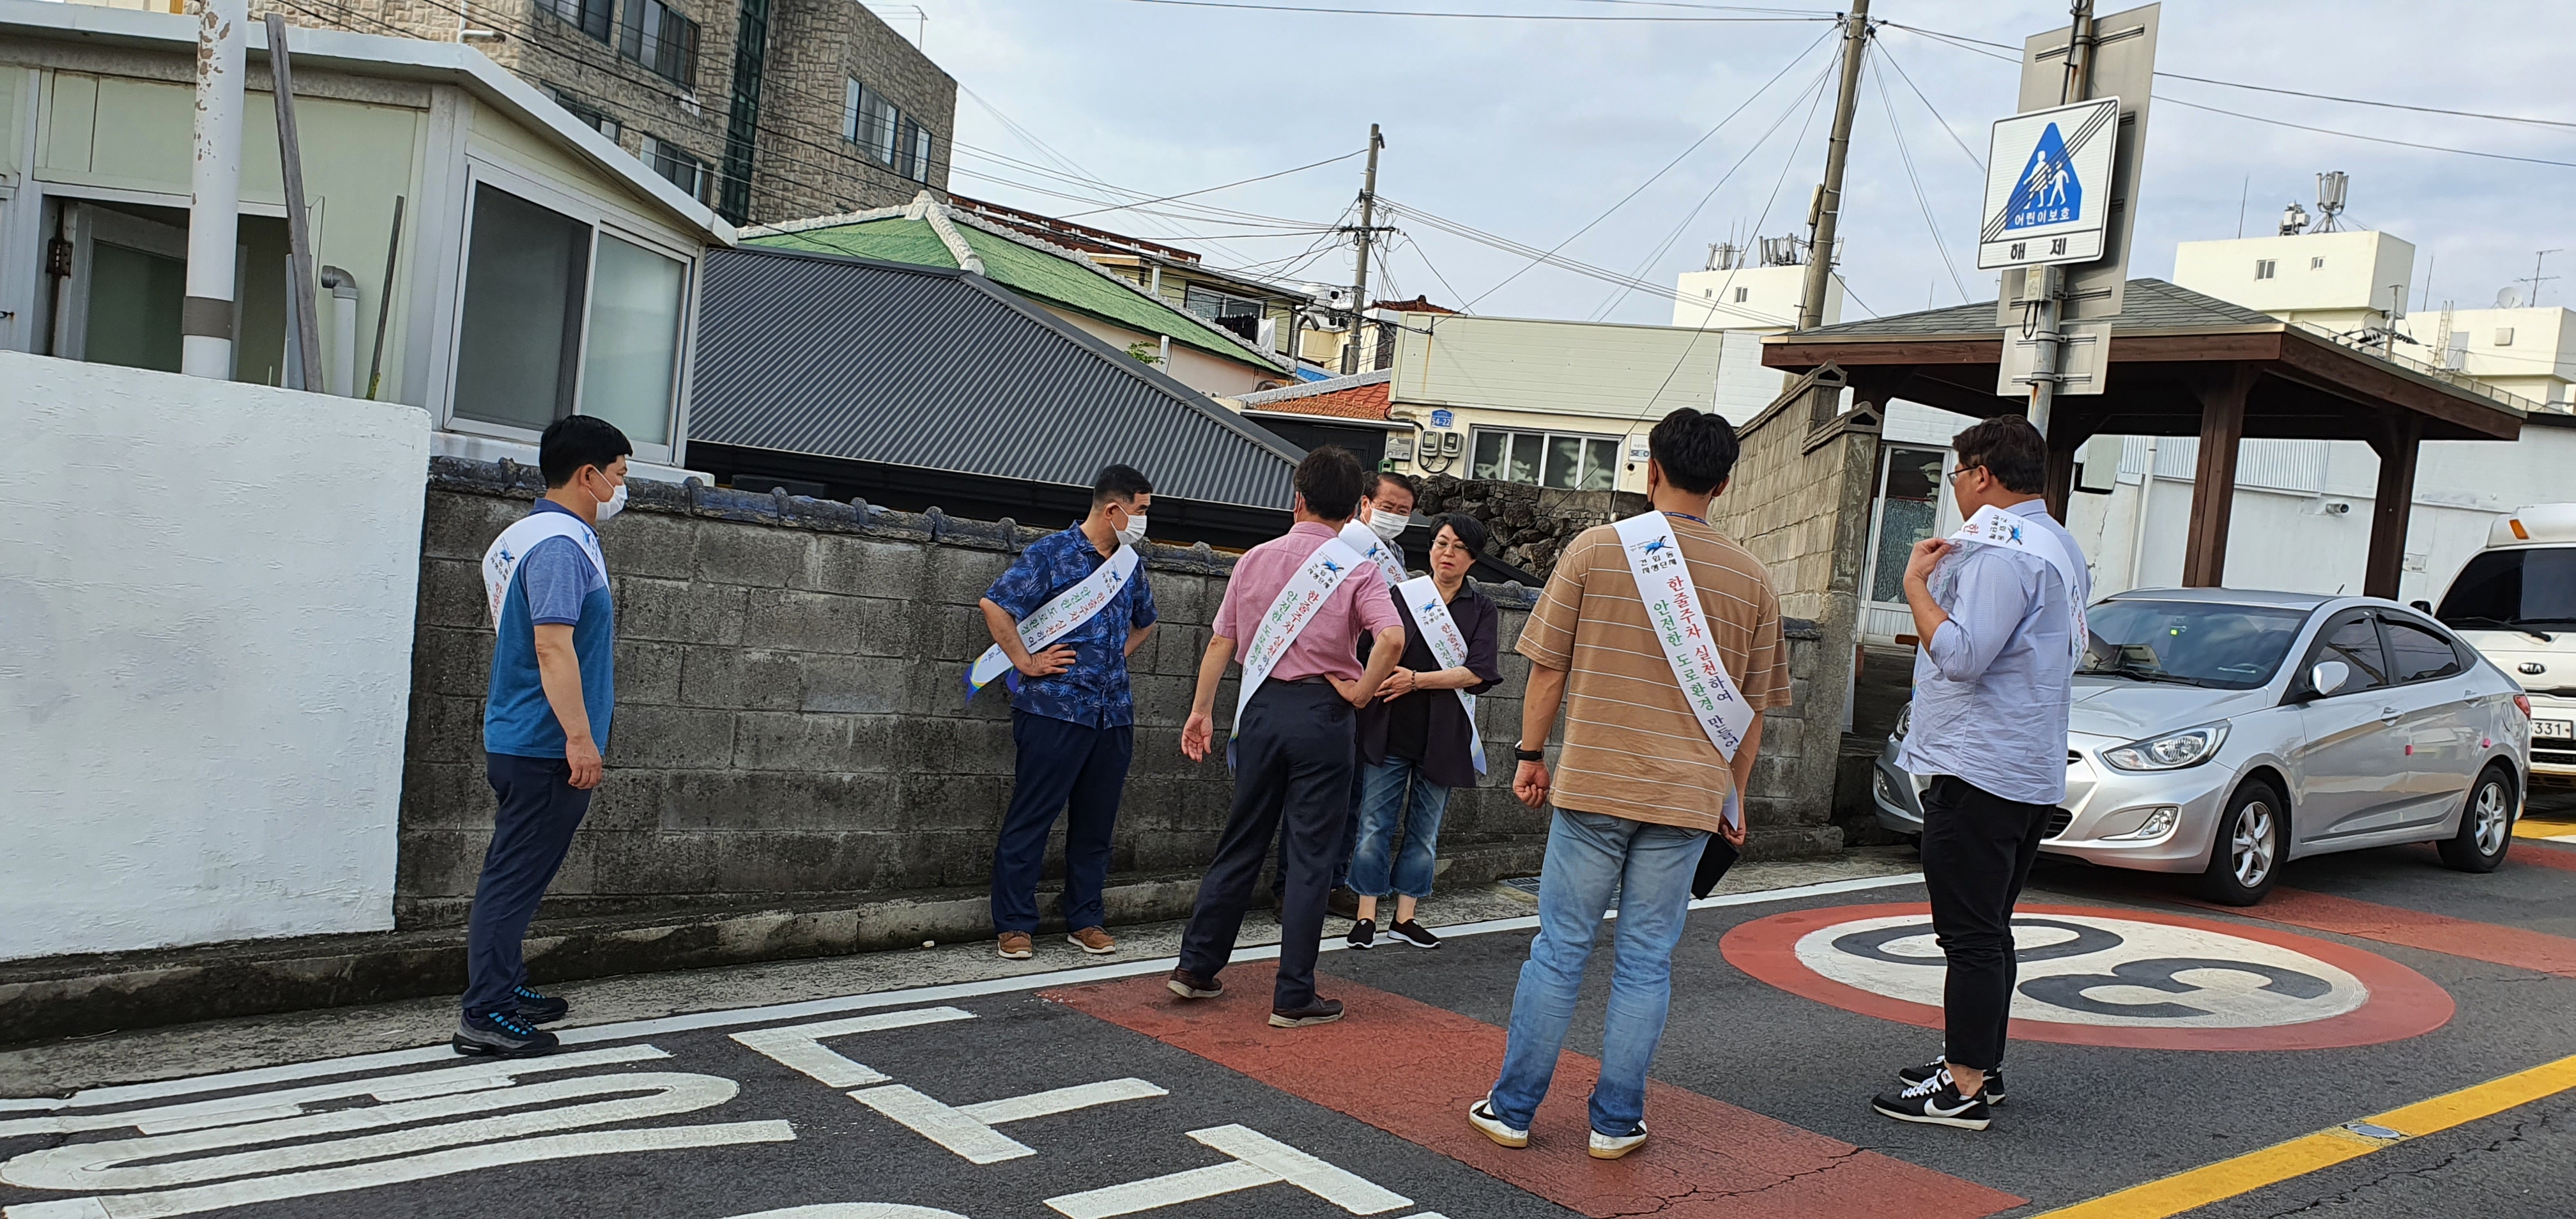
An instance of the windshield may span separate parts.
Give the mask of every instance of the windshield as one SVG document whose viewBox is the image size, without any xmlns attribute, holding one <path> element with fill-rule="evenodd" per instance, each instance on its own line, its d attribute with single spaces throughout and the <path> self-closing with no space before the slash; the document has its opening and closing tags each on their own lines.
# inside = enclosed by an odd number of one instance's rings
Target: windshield
<svg viewBox="0 0 2576 1219">
<path fill-rule="evenodd" d="M 2080 673 L 2151 682 L 2167 682 L 2228 690 L 2256 689 L 2272 679 L 2308 615 L 2303 609 L 2190 602 L 2111 600 L 2088 608 L 2089 648 Z"/>
<path fill-rule="evenodd" d="M 2576 627 L 2576 547 L 2485 551 L 2476 555 L 2463 568 L 2444 597 L 2436 617 L 2456 629 L 2543 627 Z"/>
</svg>

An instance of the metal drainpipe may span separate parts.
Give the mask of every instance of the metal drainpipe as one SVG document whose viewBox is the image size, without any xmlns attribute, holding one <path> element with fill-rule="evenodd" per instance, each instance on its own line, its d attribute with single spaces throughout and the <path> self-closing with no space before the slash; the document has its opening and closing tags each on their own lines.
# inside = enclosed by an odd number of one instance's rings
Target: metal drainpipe
<svg viewBox="0 0 2576 1219">
<path fill-rule="evenodd" d="M 190 217 L 182 317 L 182 372 L 194 376 L 228 380 L 233 374 L 236 263 L 247 24 L 247 0 L 202 0 L 198 35 Z"/>
</svg>

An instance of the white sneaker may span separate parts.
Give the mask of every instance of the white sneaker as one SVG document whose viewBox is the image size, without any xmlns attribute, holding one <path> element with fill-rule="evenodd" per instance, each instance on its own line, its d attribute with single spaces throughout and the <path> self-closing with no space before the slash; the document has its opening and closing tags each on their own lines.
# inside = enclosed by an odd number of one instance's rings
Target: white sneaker
<svg viewBox="0 0 2576 1219">
<path fill-rule="evenodd" d="M 1470 1124 L 1499 1146 L 1517 1149 L 1526 1147 L 1530 1138 L 1527 1130 L 1510 1127 L 1493 1113 L 1489 1097 L 1471 1106 L 1467 1113 Z"/>
<path fill-rule="evenodd" d="M 1646 1124 L 1640 1120 L 1633 1134 L 1622 1136 L 1609 1136 L 1593 1130 L 1589 1138 L 1588 1153 L 1592 1158 L 1608 1160 L 1621 1158 L 1643 1144 L 1648 1136 Z"/>
</svg>

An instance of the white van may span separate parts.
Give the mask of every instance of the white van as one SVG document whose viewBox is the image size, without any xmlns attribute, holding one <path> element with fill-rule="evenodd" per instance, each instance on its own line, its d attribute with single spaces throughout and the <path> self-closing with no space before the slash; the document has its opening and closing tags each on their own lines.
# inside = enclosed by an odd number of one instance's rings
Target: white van
<svg viewBox="0 0 2576 1219">
<path fill-rule="evenodd" d="M 2531 773 L 2534 779 L 2553 778 L 2562 783 L 2576 782 L 2576 502 L 2523 507 L 2493 523 L 2486 548 L 2466 562 L 2445 592 L 2434 615 L 2522 685 L 2532 707 Z"/>
</svg>

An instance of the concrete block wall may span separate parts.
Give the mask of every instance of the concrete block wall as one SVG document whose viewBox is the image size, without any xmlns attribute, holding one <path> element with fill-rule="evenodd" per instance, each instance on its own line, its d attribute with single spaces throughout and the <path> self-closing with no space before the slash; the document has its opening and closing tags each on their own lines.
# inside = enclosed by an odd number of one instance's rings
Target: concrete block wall
<svg viewBox="0 0 2576 1219">
<path fill-rule="evenodd" d="M 618 609 L 618 702 L 605 780 L 547 904 L 551 916 L 981 892 L 1010 786 L 1014 753 L 1006 700 L 995 689 L 966 704 L 960 674 L 989 641 L 974 602 L 1040 529 L 856 508 L 852 504 L 635 483 L 630 510 L 601 531 Z M 492 809 L 479 741 L 492 641 L 476 565 L 491 538 L 521 514 L 540 487 L 532 469 L 435 460 L 427 502 L 411 722 L 402 807 L 397 919 L 409 928 L 461 920 L 489 837 Z M 1197 667 L 1232 559 L 1197 548 L 1156 547 L 1148 562 L 1162 624 L 1132 660 L 1138 710 L 1136 755 L 1113 846 L 1112 883 L 1193 875 L 1205 866 L 1227 814 L 1232 780 L 1220 763 L 1189 764 L 1177 747 Z M 1511 797 L 1506 752 L 1483 787 L 1454 794 L 1440 838 L 1451 884 L 1535 871 L 1545 836 L 1545 819 Z M 1794 711 L 1774 718 L 1752 803 L 1758 849 L 1774 854 L 1818 848 L 1796 786 L 1810 781 L 1791 756 L 1811 739 Z M 1511 584 L 1486 590 L 1502 602 L 1505 685 L 1479 703 L 1482 731 L 1499 752 L 1517 735 L 1528 664 L 1511 652 L 1532 595 Z M 1813 635 L 1800 625 L 1792 659 L 1806 705 Z M 1061 828 L 1049 876 L 1060 876 Z"/>
</svg>

